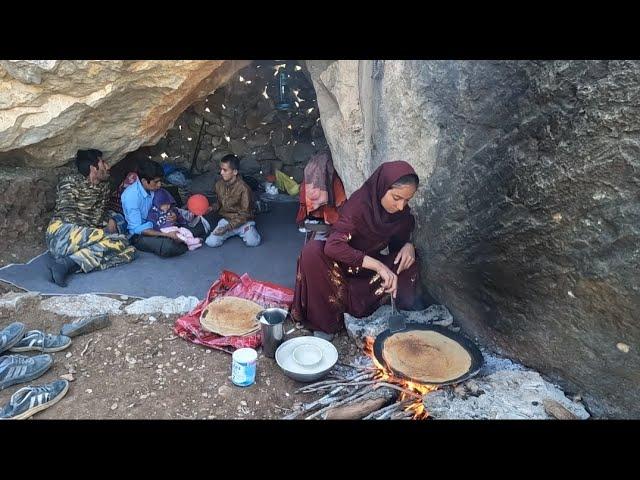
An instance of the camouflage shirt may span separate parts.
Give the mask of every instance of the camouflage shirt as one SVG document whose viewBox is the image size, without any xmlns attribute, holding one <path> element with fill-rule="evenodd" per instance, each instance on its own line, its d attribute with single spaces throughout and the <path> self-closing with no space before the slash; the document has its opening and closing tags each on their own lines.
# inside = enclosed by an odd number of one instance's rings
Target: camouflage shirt
<svg viewBox="0 0 640 480">
<path fill-rule="evenodd" d="M 75 173 L 62 178 L 57 187 L 56 205 L 52 219 L 85 227 L 101 228 L 107 225 L 108 218 L 106 210 L 106 204 L 109 194 L 109 182 L 102 182 L 96 185 L 91 184 L 88 178 L 79 173 Z"/>
</svg>

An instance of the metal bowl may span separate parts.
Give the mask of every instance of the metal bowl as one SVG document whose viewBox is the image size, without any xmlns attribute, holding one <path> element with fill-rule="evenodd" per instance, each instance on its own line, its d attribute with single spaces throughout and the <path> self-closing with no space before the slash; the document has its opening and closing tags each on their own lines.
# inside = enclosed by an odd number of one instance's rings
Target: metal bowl
<svg viewBox="0 0 640 480">
<path fill-rule="evenodd" d="M 297 373 L 289 371 L 283 368 L 283 372 L 289 377 L 297 381 L 305 383 L 310 383 L 321 379 L 327 375 L 331 369 L 331 368 L 325 370 L 321 372 L 305 374 L 306 373 Z"/>
<path fill-rule="evenodd" d="M 308 368 L 314 366 L 319 363 L 322 359 L 323 354 L 322 350 L 318 347 L 314 345 L 306 343 L 298 346 L 294 349 L 292 355 L 294 359 L 300 366 Z"/>
</svg>

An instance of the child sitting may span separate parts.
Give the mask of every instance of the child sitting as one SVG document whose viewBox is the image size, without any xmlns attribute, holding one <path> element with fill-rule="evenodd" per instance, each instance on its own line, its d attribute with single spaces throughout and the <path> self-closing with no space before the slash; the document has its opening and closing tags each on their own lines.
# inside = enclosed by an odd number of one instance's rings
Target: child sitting
<svg viewBox="0 0 640 480">
<path fill-rule="evenodd" d="M 194 250 L 202 246 L 202 239 L 193 236 L 192 232 L 183 227 L 188 223 L 178 210 L 176 206 L 176 201 L 167 190 L 160 188 L 154 194 L 152 207 L 149 211 L 148 216 L 148 220 L 154 223 L 153 229 L 164 232 L 177 232 L 177 236 L 187 245 L 189 250 Z"/>
</svg>

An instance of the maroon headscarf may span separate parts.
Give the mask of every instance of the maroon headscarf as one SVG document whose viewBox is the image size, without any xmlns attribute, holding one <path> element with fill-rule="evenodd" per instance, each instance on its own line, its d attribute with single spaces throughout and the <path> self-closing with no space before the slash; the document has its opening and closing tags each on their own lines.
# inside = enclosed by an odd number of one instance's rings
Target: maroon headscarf
<svg viewBox="0 0 640 480">
<path fill-rule="evenodd" d="M 391 214 L 386 211 L 380 202 L 382 198 L 395 182 L 405 175 L 416 174 L 414 169 L 406 161 L 394 161 L 384 163 L 378 167 L 360 189 L 353 193 L 340 212 L 340 216 L 350 217 L 353 222 L 357 224 L 358 230 L 363 234 L 373 238 L 388 238 L 413 227 L 414 221 L 408 205 L 401 211 Z"/>
</svg>

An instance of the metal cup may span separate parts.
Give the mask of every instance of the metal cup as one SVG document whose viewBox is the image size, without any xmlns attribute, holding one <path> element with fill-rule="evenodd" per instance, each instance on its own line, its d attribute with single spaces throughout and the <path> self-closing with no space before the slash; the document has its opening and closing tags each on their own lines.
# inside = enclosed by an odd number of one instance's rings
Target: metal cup
<svg viewBox="0 0 640 480">
<path fill-rule="evenodd" d="M 262 337 L 263 354 L 267 357 L 274 358 L 276 350 L 284 340 L 285 335 L 284 328 L 284 323 L 288 314 L 287 310 L 279 308 L 270 308 L 262 311 L 257 314 L 256 318 L 260 324 Z"/>
</svg>

